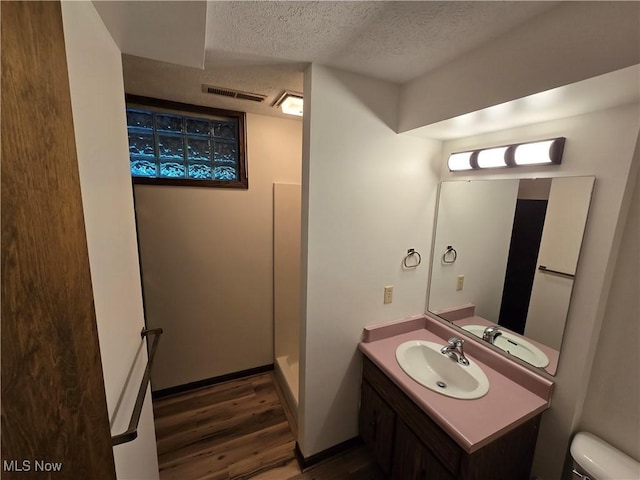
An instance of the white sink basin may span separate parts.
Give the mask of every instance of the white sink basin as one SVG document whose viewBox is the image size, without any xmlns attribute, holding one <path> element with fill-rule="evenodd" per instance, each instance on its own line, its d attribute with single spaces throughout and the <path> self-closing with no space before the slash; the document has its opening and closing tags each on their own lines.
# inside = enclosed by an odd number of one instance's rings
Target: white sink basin
<svg viewBox="0 0 640 480">
<path fill-rule="evenodd" d="M 399 345 L 396 351 L 396 358 L 401 368 L 413 379 L 427 388 L 444 395 L 461 399 L 473 399 L 480 398 L 489 391 L 489 383 L 485 373 L 472 360 L 468 366 L 461 365 L 440 352 L 443 346 L 433 342 L 418 340 L 412 340 Z"/>
<path fill-rule="evenodd" d="M 537 367 L 546 367 L 549 363 L 549 359 L 545 353 L 522 337 L 500 329 L 502 334 L 496 337 L 493 344 L 497 347 L 516 357 L 521 359 L 530 364 Z M 461 328 L 481 338 L 486 327 L 481 325 L 468 325 Z"/>
</svg>

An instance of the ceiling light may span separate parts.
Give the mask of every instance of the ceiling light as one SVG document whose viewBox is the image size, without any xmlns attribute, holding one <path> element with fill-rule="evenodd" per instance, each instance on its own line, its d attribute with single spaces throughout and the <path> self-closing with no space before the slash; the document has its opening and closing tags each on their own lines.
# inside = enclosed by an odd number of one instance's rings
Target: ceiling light
<svg viewBox="0 0 640 480">
<path fill-rule="evenodd" d="M 278 99 L 273 106 L 276 108 L 280 108 L 283 113 L 292 115 L 301 116 L 303 115 L 303 98 L 302 94 L 285 91 Z"/>
<path fill-rule="evenodd" d="M 448 162 L 449 171 L 459 171 L 477 169 L 540 165 L 561 164 L 565 141 L 564 136 L 552 139 L 490 148 L 450 154 Z"/>
</svg>

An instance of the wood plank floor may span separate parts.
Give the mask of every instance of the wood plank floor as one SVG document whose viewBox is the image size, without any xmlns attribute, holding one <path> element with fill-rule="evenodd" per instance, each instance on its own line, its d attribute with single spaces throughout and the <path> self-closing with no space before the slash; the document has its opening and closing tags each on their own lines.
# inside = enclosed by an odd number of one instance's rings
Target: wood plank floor
<svg viewBox="0 0 640 480">
<path fill-rule="evenodd" d="M 273 372 L 222 383 L 153 401 L 158 453 L 161 480 L 240 480 L 244 479 L 265 480 L 380 480 L 384 478 L 364 447 L 356 447 L 313 467 L 302 473 L 294 456 L 295 441 L 277 391 Z"/>
</svg>

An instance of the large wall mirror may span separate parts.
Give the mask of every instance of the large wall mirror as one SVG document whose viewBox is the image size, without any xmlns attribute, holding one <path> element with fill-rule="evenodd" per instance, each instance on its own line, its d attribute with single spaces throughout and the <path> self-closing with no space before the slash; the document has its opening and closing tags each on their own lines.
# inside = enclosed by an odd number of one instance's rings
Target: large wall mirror
<svg viewBox="0 0 640 480">
<path fill-rule="evenodd" d="M 595 176 L 525 179 L 446 181 L 441 183 L 428 300 L 428 311 L 491 343 L 506 354 L 516 357 L 555 375 L 588 212 L 595 181 Z"/>
</svg>

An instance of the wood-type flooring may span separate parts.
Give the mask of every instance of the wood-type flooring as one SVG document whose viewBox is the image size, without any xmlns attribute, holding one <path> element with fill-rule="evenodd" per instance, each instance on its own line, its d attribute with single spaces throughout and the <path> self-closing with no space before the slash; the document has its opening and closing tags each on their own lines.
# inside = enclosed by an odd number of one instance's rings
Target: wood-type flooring
<svg viewBox="0 0 640 480">
<path fill-rule="evenodd" d="M 295 439 L 288 422 L 276 385 L 275 375 L 271 372 L 226 382 L 153 401 L 157 444 L 161 480 L 240 480 L 244 479 L 265 480 L 383 480 L 384 476 L 363 446 L 356 446 L 302 472 L 294 456 Z"/>
</svg>

